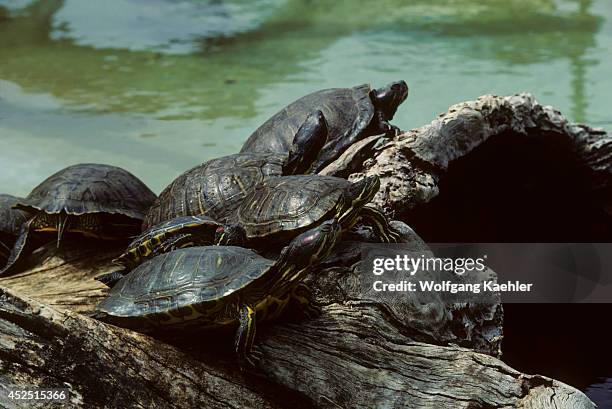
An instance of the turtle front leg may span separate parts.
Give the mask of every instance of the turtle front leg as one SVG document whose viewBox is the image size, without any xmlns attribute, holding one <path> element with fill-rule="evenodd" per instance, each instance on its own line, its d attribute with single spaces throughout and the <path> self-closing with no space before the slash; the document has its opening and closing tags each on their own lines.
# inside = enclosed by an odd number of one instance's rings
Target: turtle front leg
<svg viewBox="0 0 612 409">
<path fill-rule="evenodd" d="M 19 264 L 27 254 L 31 253 L 35 248 L 36 246 L 30 236 L 30 230 L 34 219 L 32 219 L 22 225 L 19 236 L 12 249 L 8 258 L 8 260 L 4 268 L 0 272 L 0 276 L 7 276 L 18 272 Z"/>
<path fill-rule="evenodd" d="M 376 127 L 380 133 L 384 133 L 386 137 L 390 138 L 398 135 L 402 132 L 398 127 L 389 123 L 382 111 L 377 111 L 375 115 L 376 115 L 377 121 Z"/>
<path fill-rule="evenodd" d="M 303 283 L 298 283 L 295 287 L 291 293 L 291 302 L 292 306 L 298 307 L 296 309 L 308 319 L 315 319 L 321 315 L 321 310 L 313 305 L 312 300 L 313 297 L 311 288 Z"/>
<path fill-rule="evenodd" d="M 364 206 L 359 213 L 359 221 L 373 229 L 374 233 L 379 240 L 384 243 L 398 243 L 402 242 L 402 236 L 391 227 L 385 215 L 377 208 L 370 206 Z"/>
<path fill-rule="evenodd" d="M 341 156 L 349 147 L 363 138 L 363 134 L 359 133 L 353 133 L 353 134 L 345 136 L 341 138 L 327 143 L 322 149 L 317 159 L 310 169 L 310 173 L 318 173 L 328 165 Z"/>
<path fill-rule="evenodd" d="M 239 314 L 239 324 L 235 339 L 235 350 L 238 357 L 241 369 L 244 369 L 243 364 L 245 363 L 254 369 L 256 366 L 257 354 L 253 354 L 253 345 L 256 333 L 256 311 L 247 305 L 243 305 L 240 309 Z"/>
</svg>

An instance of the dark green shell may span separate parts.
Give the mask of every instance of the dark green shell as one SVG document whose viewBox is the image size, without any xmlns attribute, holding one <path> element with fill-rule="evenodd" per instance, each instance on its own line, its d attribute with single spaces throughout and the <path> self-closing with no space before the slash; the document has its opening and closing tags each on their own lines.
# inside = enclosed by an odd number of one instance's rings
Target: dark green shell
<svg viewBox="0 0 612 409">
<path fill-rule="evenodd" d="M 270 271 L 273 261 L 261 257 L 251 250 L 240 247 L 226 246 L 207 246 L 180 249 L 157 256 L 143 263 L 117 283 L 110 292 L 108 298 L 98 305 L 97 311 L 105 316 L 103 320 L 123 326 L 142 329 L 148 325 L 182 325 L 186 322 L 197 320 L 199 326 L 222 325 L 234 319 L 228 306 L 248 296 L 249 289 L 257 287 L 256 283 L 265 278 L 266 273 Z"/>
<path fill-rule="evenodd" d="M 221 225 L 217 222 L 206 216 L 182 216 L 156 225 L 145 231 L 137 238 L 131 242 L 125 252 L 113 261 L 129 267 L 133 267 L 142 261 L 156 254 L 156 247 L 160 245 L 171 236 L 180 233 L 189 233 L 197 231 L 198 245 L 212 245 L 214 241 L 215 231 Z"/>
<path fill-rule="evenodd" d="M 0 267 L 5 262 L 16 239 L 19 234 L 21 227 L 28 219 L 28 215 L 23 211 L 12 208 L 21 199 L 7 194 L 0 194 Z"/>
<path fill-rule="evenodd" d="M 81 215 L 91 213 L 117 214 L 136 219 L 142 220 L 149 208 L 156 198 L 155 194 L 142 182 L 126 170 L 112 166 L 100 164 L 78 164 L 64 169 L 49 177 L 35 188 L 25 199 L 18 202 L 18 208 L 34 213 L 40 211 L 50 214 L 64 212 L 70 215 Z"/>
<path fill-rule="evenodd" d="M 274 152 L 285 153 L 289 151 L 294 137 L 297 131 L 314 108 L 321 110 L 327 122 L 329 134 L 327 144 L 333 144 L 336 140 L 349 137 L 353 135 L 361 135 L 372 121 L 375 112 L 375 108 L 369 96 L 371 87 L 367 84 L 349 88 L 337 88 L 321 90 L 300 98 L 278 112 L 257 129 L 247 140 L 243 146 L 241 152 Z"/>
<path fill-rule="evenodd" d="M 335 216 L 338 206 L 343 204 L 345 193 L 352 184 L 344 179 L 330 176 L 308 175 L 296 175 L 270 178 L 258 184 L 231 216 L 231 222 L 241 225 L 245 230 L 248 239 L 267 237 L 274 240 L 274 236 L 291 231 L 299 232 L 324 220 Z"/>
<path fill-rule="evenodd" d="M 0 194 L 0 232 L 11 235 L 16 236 L 18 235 L 21 227 L 28 218 L 27 214 L 25 212 L 12 208 L 15 204 L 24 199 L 5 194 Z"/>
<path fill-rule="evenodd" d="M 172 182 L 160 195 L 151 208 L 143 224 L 143 229 L 147 229 L 157 224 L 180 216 L 205 215 L 220 222 L 224 221 L 229 213 L 233 211 L 255 184 L 271 176 L 280 176 L 286 156 L 272 153 L 264 154 L 253 154 L 245 153 L 226 156 L 208 161 L 185 172 Z"/>
</svg>

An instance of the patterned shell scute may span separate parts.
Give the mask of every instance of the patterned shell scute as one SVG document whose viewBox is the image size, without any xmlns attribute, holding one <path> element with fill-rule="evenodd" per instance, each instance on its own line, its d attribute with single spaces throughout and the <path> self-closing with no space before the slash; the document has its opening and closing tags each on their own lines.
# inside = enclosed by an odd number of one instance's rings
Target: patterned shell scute
<svg viewBox="0 0 612 409">
<path fill-rule="evenodd" d="M 146 213 L 157 197 L 143 182 L 126 170 L 114 166 L 99 164 L 80 164 L 68 167 L 52 175 L 35 188 L 24 200 L 19 202 L 22 208 L 42 211 L 52 214 L 64 211 L 69 214 L 78 215 L 89 213 L 100 213 L 119 214 L 136 219 L 143 219 Z"/>
<path fill-rule="evenodd" d="M 215 229 L 221 225 L 209 217 L 205 216 L 184 216 L 172 219 L 154 226 L 143 232 L 140 236 L 130 243 L 129 248 L 135 248 L 142 244 L 155 238 L 174 231 L 178 231 L 185 228 L 201 226 L 210 226 L 211 229 Z"/>
<path fill-rule="evenodd" d="M 349 88 L 336 88 L 317 91 L 307 95 L 295 101 L 277 113 L 257 129 L 248 139 L 243 146 L 241 152 L 259 151 L 288 152 L 297 131 L 315 107 L 321 110 L 327 122 L 329 131 L 328 142 L 363 132 L 373 119 L 375 110 L 369 95 L 371 87 L 367 84 Z"/>
<path fill-rule="evenodd" d="M 185 172 L 171 183 L 161 194 L 148 213 L 142 228 L 146 229 L 159 223 L 179 216 L 198 215 L 206 215 L 222 223 L 229 213 L 235 208 L 248 192 L 253 185 L 267 177 L 282 175 L 282 169 L 286 155 L 270 153 L 266 154 L 247 154 L 231 155 L 208 161 Z"/>
<path fill-rule="evenodd" d="M 316 223 L 320 221 L 333 210 L 342 198 L 346 190 L 351 186 L 350 182 L 340 178 L 315 175 L 296 175 L 271 178 L 257 185 L 254 191 L 248 196 L 237 210 L 232 221 L 241 225 L 245 230 L 249 238 L 266 236 L 285 230 L 301 229 Z"/>
<path fill-rule="evenodd" d="M 98 310 L 117 316 L 142 316 L 171 311 L 185 307 L 223 299 L 239 291 L 244 291 L 249 284 L 262 277 L 268 272 L 273 262 L 258 255 L 251 250 L 240 247 L 226 246 L 205 246 L 180 249 L 157 256 L 143 263 L 115 285 L 110 292 L 108 297 L 98 306 Z"/>
<path fill-rule="evenodd" d="M 20 210 L 14 209 L 11 207 L 22 199 L 6 194 L 0 194 L 0 232 L 15 236 L 19 234 L 20 229 L 23 223 L 27 221 L 28 215 L 24 212 Z"/>
</svg>

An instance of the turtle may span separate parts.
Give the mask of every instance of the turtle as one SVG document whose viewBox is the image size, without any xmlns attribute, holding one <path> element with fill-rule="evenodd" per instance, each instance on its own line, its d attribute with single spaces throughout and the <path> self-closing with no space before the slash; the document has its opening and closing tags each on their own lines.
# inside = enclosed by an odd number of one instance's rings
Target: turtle
<svg viewBox="0 0 612 409">
<path fill-rule="evenodd" d="M 256 183 L 268 177 L 299 173 L 308 168 L 327 139 L 327 123 L 321 111 L 314 111 L 303 121 L 302 125 L 293 138 L 293 144 L 288 153 L 276 153 L 266 152 L 233 154 L 207 161 L 183 173 L 164 189 L 149 211 L 142 226 L 143 231 L 155 225 L 179 216 L 205 215 L 220 222 L 224 221 L 228 213 L 233 210 Z"/>
<path fill-rule="evenodd" d="M 26 222 L 28 218 L 26 213 L 20 210 L 14 209 L 11 207 L 17 202 L 23 199 L 7 194 L 0 194 L 0 266 L 3 266 L 8 259 L 10 253 L 19 233 L 21 226 Z"/>
<path fill-rule="evenodd" d="M 6 266 L 0 273 L 0 276 L 16 272 L 18 262 L 34 248 L 35 239 L 40 238 L 50 233 L 55 234 L 58 248 L 65 233 L 76 233 L 93 238 L 109 240 L 124 240 L 139 234 L 142 221 L 148 209 L 157 197 L 141 180 L 124 169 L 109 165 L 88 163 L 70 166 L 55 173 L 33 189 L 25 199 L 16 201 L 14 207 L 27 213 L 29 219 L 21 227 L 17 241 L 13 247 Z"/>
<path fill-rule="evenodd" d="M 393 137 L 399 133 L 399 129 L 388 122 L 393 119 L 398 107 L 408 97 L 408 87 L 405 81 L 397 81 L 379 89 L 372 89 L 368 83 L 350 88 L 335 88 L 316 91 L 298 99 L 279 111 L 253 132 L 243 145 L 241 152 L 287 152 L 290 148 L 293 134 L 313 107 L 322 110 L 329 127 L 328 139 L 308 173 L 318 173 L 327 165 L 337 158 L 352 144 L 369 136 L 380 134 Z"/>
<path fill-rule="evenodd" d="M 328 256 L 339 239 L 341 228 L 334 218 L 295 237 L 282 251 L 278 259 L 274 261 L 263 257 L 250 249 L 233 246 L 207 246 L 178 249 L 155 257 L 143 263 L 113 287 L 106 298 L 96 308 L 93 317 L 107 323 L 144 332 L 156 332 L 165 328 L 182 330 L 194 327 L 205 330 L 210 328 L 236 326 L 235 350 L 241 363 L 255 365 L 251 353 L 257 322 L 277 318 L 291 300 L 302 306 L 307 316 L 315 311 L 310 304 L 310 289 L 302 282 L 313 266 L 324 260 Z"/>
<path fill-rule="evenodd" d="M 221 245 L 233 245 L 242 246 L 246 242 L 244 231 L 240 226 L 232 225 L 225 226 L 206 216 L 181 216 L 159 224 L 145 231 L 130 243 L 125 251 L 112 262 L 123 267 L 118 270 L 95 277 L 95 279 L 110 287 L 114 286 L 119 279 L 143 262 L 159 254 L 165 253 L 176 249 L 190 246 Z"/>
<path fill-rule="evenodd" d="M 384 214 L 374 206 L 366 206 L 378 191 L 380 186 L 380 179 L 375 175 L 367 177 L 355 183 L 339 177 L 318 175 L 291 175 L 293 176 L 272 177 L 258 183 L 251 192 L 228 218 L 229 222 L 241 226 L 245 231 L 248 245 L 262 251 L 273 249 L 275 245 L 285 242 L 301 232 L 333 217 L 337 219 L 343 230 L 348 230 L 359 221 L 371 226 L 381 242 L 398 242 L 399 235 L 391 229 Z"/>
</svg>

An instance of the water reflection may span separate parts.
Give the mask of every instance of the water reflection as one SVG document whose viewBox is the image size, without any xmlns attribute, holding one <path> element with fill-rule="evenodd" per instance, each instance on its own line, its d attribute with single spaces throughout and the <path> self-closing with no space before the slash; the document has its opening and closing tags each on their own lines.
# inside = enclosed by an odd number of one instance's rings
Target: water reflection
<svg viewBox="0 0 612 409">
<path fill-rule="evenodd" d="M 562 12 L 554 0 L 491 1 L 484 5 L 472 0 L 454 1 L 414 1 L 407 5 L 403 1 L 361 2 L 349 1 L 330 2 L 311 0 L 267 1 L 258 7 L 248 7 L 252 2 L 231 1 L 217 2 L 171 2 L 159 0 L 145 9 L 132 0 L 115 0 L 110 3 L 50 0 L 35 1 L 0 26 L 0 78 L 16 82 L 29 91 L 50 93 L 64 100 L 73 108 L 99 111 L 152 113 L 159 118 L 177 119 L 188 118 L 213 119 L 226 116 L 248 118 L 257 115 L 257 102 L 268 85 L 299 80 L 302 74 L 314 70 L 322 53 L 340 39 L 368 32 L 387 32 L 425 42 L 420 52 L 426 52 L 427 44 L 447 43 L 456 48 L 448 51 L 478 61 L 490 58 L 497 60 L 500 71 L 506 66 L 551 63 L 557 59 L 570 59 L 572 67 L 573 116 L 580 121 L 586 119 L 585 70 L 593 61 L 585 56 L 603 19 L 590 13 L 591 0 L 579 0 L 577 10 Z M 354 65 L 364 64 L 376 56 L 376 49 L 370 49 Z M 104 18 L 107 12 L 115 13 L 120 9 L 119 18 Z M 455 39 L 464 38 L 459 45 Z M 279 106 L 286 100 L 279 98 Z"/>
<path fill-rule="evenodd" d="M 572 83 L 572 87 L 573 93 L 572 98 L 573 102 L 572 107 L 572 115 L 576 121 L 585 121 L 588 107 L 588 103 L 586 91 L 586 84 L 587 74 L 586 70 L 587 66 L 595 62 L 589 61 L 586 56 L 587 50 L 594 45 L 593 37 L 588 37 L 581 47 L 574 47 L 570 53 L 570 58 L 573 76 Z M 578 14 L 582 20 L 590 16 L 589 11 L 592 5 L 592 0 L 580 0 Z"/>
<path fill-rule="evenodd" d="M 485 3 L 475 0 L 413 0 L 350 1 L 296 0 L 154 1 L 155 7 L 133 0 L 110 0 L 106 2 L 85 2 L 78 0 L 0 1 L 0 75 L 0 135 L 3 145 L 0 161 L 22 177 L 0 173 L 0 190 L 22 195 L 47 174 L 75 161 L 102 161 L 129 168 L 159 190 L 181 171 L 206 159 L 236 151 L 250 132 L 287 102 L 315 89 L 372 82 L 375 87 L 402 77 L 411 85 L 411 97 L 400 109 L 394 122 L 404 129 L 423 125 L 451 104 L 487 93 L 505 94 L 527 90 L 579 121 L 610 121 L 607 107 L 612 90 L 601 80 L 612 68 L 611 20 L 607 0 L 491 0 Z M 121 15 L 116 19 L 104 18 L 108 8 Z M 38 149 L 24 146 L 25 138 Z M 27 161 L 37 161 L 37 166 L 24 166 Z"/>
<path fill-rule="evenodd" d="M 232 35 L 236 33 L 253 30 L 264 20 L 274 7 L 275 0 L 261 0 L 256 2 L 236 1 L 186 1 L 148 0 L 143 8 L 143 3 L 130 0 L 107 0 L 103 2 L 89 2 L 85 8 L 82 0 L 64 0 L 64 5 L 54 16 L 52 38 L 69 40 L 78 45 L 101 49 L 110 48 L 119 48 L 134 51 L 158 51 L 167 54 L 187 54 L 199 51 L 198 39 Z M 87 18 L 92 15 L 96 15 L 95 19 Z"/>
</svg>

